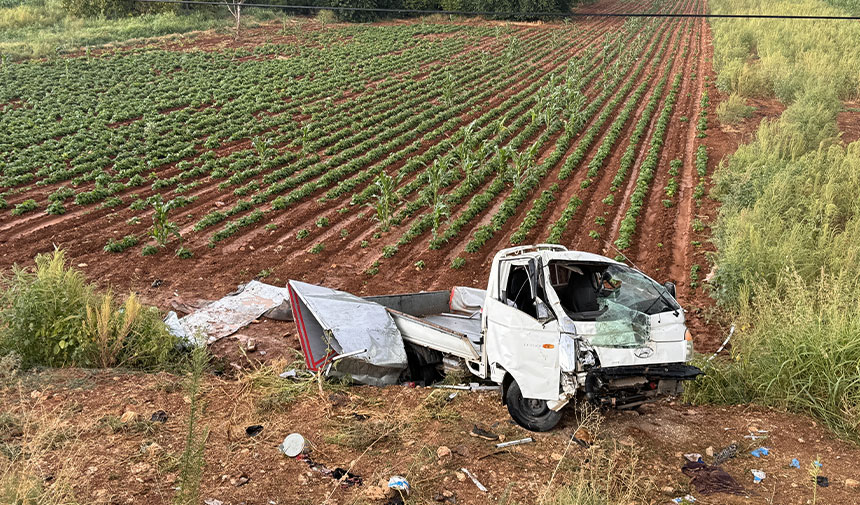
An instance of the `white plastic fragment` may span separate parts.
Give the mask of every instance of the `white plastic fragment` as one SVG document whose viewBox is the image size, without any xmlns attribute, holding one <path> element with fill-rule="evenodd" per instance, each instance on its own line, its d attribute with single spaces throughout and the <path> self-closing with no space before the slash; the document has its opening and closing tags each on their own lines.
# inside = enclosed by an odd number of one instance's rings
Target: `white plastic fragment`
<svg viewBox="0 0 860 505">
<path fill-rule="evenodd" d="M 751 472 L 754 478 L 754 483 L 759 483 L 764 479 L 766 478 L 766 474 L 763 470 L 752 469 Z"/>
<path fill-rule="evenodd" d="M 682 497 L 678 497 L 674 498 L 670 501 L 677 504 L 694 503 L 697 501 L 696 498 L 689 494 Z"/>
<path fill-rule="evenodd" d="M 503 448 L 512 446 L 525 444 L 534 442 L 534 438 L 528 437 L 522 439 L 499 443 L 494 446 L 497 448 Z"/>
<path fill-rule="evenodd" d="M 411 489 L 410 485 L 406 478 L 401 476 L 395 475 L 390 478 L 388 483 L 388 487 L 395 490 L 402 492 L 408 495 L 410 493 Z"/>
<path fill-rule="evenodd" d="M 483 492 L 488 492 L 488 489 L 479 481 L 477 479 L 469 470 L 464 467 L 459 470 L 469 477 L 479 490 Z"/>
</svg>

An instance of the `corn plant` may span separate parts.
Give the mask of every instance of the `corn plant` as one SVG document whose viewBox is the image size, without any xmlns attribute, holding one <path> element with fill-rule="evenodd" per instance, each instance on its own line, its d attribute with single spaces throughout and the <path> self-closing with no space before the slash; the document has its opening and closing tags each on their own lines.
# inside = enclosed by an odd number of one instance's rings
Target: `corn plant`
<svg viewBox="0 0 860 505">
<path fill-rule="evenodd" d="M 153 209 L 153 223 L 149 231 L 149 235 L 153 238 L 160 247 L 165 247 L 171 235 L 175 236 L 178 240 L 182 241 L 179 231 L 179 226 L 169 220 L 169 213 L 175 205 L 173 200 L 165 202 L 160 194 L 156 194 L 148 199 Z"/>
<path fill-rule="evenodd" d="M 376 191 L 374 195 L 375 202 L 371 204 L 376 211 L 376 218 L 380 223 L 383 230 L 387 230 L 390 224 L 393 211 L 398 199 L 396 188 L 400 181 L 401 177 L 394 177 L 389 175 L 384 172 L 380 172 L 374 180 Z"/>
<path fill-rule="evenodd" d="M 263 164 L 271 158 L 274 154 L 275 150 L 271 148 L 272 142 L 272 138 L 267 138 L 255 137 L 252 142 L 252 144 L 256 152 L 259 159 L 259 163 Z"/>
<path fill-rule="evenodd" d="M 450 210 L 447 201 L 447 195 L 442 193 L 442 188 L 450 182 L 451 175 L 450 168 L 450 160 L 446 157 L 438 158 L 427 168 L 428 181 L 426 189 L 426 196 L 431 210 L 432 228 L 433 239 L 437 237 L 438 229 L 443 219 L 449 216 Z"/>
</svg>

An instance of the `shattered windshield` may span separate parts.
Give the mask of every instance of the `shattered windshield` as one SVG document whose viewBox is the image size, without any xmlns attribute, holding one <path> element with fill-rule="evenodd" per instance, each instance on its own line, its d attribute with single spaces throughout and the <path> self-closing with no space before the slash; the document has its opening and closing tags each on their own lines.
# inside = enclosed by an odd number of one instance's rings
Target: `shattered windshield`
<svg viewBox="0 0 860 505">
<path fill-rule="evenodd" d="M 647 315 L 675 309 L 674 302 L 668 294 L 664 292 L 665 288 L 635 270 L 625 267 L 611 265 L 601 274 L 600 285 L 597 295 L 598 305 L 606 311 L 596 317 L 596 334 L 591 340 L 593 345 L 622 347 L 643 345 L 649 338 L 650 330 L 650 319 Z"/>
<path fill-rule="evenodd" d="M 634 269 L 621 265 L 595 265 L 563 263 L 551 266 L 553 284 L 567 315 L 575 321 L 594 321 L 594 333 L 590 340 L 595 346 L 632 347 L 640 346 L 649 339 L 650 327 L 650 315 L 680 308 L 665 288 Z"/>
</svg>

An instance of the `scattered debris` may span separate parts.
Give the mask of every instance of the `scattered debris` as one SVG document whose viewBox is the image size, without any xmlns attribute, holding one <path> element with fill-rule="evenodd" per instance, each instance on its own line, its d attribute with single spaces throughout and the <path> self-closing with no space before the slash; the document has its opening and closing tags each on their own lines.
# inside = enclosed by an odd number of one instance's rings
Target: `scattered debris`
<svg viewBox="0 0 860 505">
<path fill-rule="evenodd" d="M 469 434 L 474 437 L 480 438 L 485 440 L 494 441 L 499 440 L 499 436 L 489 431 L 482 428 L 475 424 L 473 428 Z"/>
<path fill-rule="evenodd" d="M 844 485 L 849 488 L 853 488 L 852 489 L 860 487 L 860 481 L 858 481 L 854 479 L 849 478 L 844 481 Z"/>
<path fill-rule="evenodd" d="M 447 458 L 452 456 L 452 451 L 446 446 L 440 446 L 437 448 L 436 455 L 437 453 L 437 458 L 441 460 L 442 459 Z"/>
<path fill-rule="evenodd" d="M 518 445 L 526 444 L 534 442 L 534 438 L 529 437 L 521 439 L 505 442 L 500 443 L 496 444 L 495 448 L 503 448 Z"/>
<path fill-rule="evenodd" d="M 488 489 L 472 474 L 465 468 L 461 468 L 460 471 L 464 474 L 469 477 L 479 490 L 483 492 L 488 492 Z"/>
<path fill-rule="evenodd" d="M 249 338 L 246 343 L 245 346 L 245 350 L 249 352 L 253 352 L 256 351 L 257 347 L 256 343 L 256 339 L 253 338 Z"/>
<path fill-rule="evenodd" d="M 797 458 L 793 458 L 790 463 L 789 465 L 790 467 L 799 469 L 800 468 L 800 464 L 798 459 Z"/>
<path fill-rule="evenodd" d="M 137 417 L 137 413 L 133 411 L 129 410 L 124 412 L 120 418 L 120 422 L 124 424 L 126 424 L 136 419 Z"/>
<path fill-rule="evenodd" d="M 713 360 L 719 353 L 723 351 L 731 339 L 735 331 L 735 327 L 733 324 L 730 328 L 730 331 L 727 337 L 721 345 L 713 355 L 709 357 L 707 361 Z"/>
<path fill-rule="evenodd" d="M 446 389 L 452 389 L 475 392 L 480 391 L 500 391 L 500 385 L 483 385 L 476 382 L 473 382 L 467 385 L 466 384 L 452 385 L 434 385 L 433 388 Z"/>
<path fill-rule="evenodd" d="M 236 477 L 230 479 L 230 483 L 235 487 L 240 487 L 246 485 L 250 481 L 250 477 L 243 472 Z"/>
<path fill-rule="evenodd" d="M 313 461 L 309 455 L 305 453 L 301 453 L 296 456 L 296 460 L 305 462 L 312 470 L 328 476 L 338 481 L 345 487 L 358 486 L 362 485 L 363 479 L 359 476 L 352 473 L 345 469 L 339 467 L 331 469 L 324 465 Z"/>
<path fill-rule="evenodd" d="M 694 503 L 697 501 L 696 498 L 689 494 L 682 497 L 677 497 L 670 500 L 674 503 L 679 504 L 683 504 Z"/>
<path fill-rule="evenodd" d="M 288 296 L 287 288 L 281 288 L 256 281 L 252 281 L 240 287 L 234 292 L 218 300 L 212 302 L 180 319 L 179 322 L 186 336 L 194 335 L 198 332 L 207 337 L 207 343 L 212 343 L 230 334 L 249 324 L 268 311 L 282 304 Z M 188 338 L 182 335 L 176 335 L 182 338 Z"/>
<path fill-rule="evenodd" d="M 575 441 L 581 446 L 583 442 L 585 443 L 584 447 L 587 447 L 594 443 L 594 437 L 587 429 L 583 427 L 579 427 L 576 431 L 573 436 Z"/>
<path fill-rule="evenodd" d="M 209 498 L 211 499 L 206 499 L 203 501 L 204 505 L 223 505 L 223 502 L 220 500 Z"/>
<path fill-rule="evenodd" d="M 763 470 L 752 469 L 751 472 L 754 478 L 754 483 L 759 483 L 766 478 L 766 474 Z"/>
<path fill-rule="evenodd" d="M 164 281 L 160 279 L 156 279 L 152 282 L 151 286 L 152 288 L 156 288 L 160 287 L 163 283 Z"/>
<path fill-rule="evenodd" d="M 168 417 L 167 413 L 163 410 L 160 410 L 155 412 L 151 415 L 150 422 L 155 422 L 166 423 L 168 419 Z"/>
<path fill-rule="evenodd" d="M 757 458 L 761 458 L 760 457 L 769 455 L 769 449 L 768 449 L 764 447 L 760 447 L 750 452 L 751 455 Z"/>
<path fill-rule="evenodd" d="M 823 476 L 816 476 L 816 484 L 821 487 L 828 487 L 829 485 L 829 480 L 827 477 Z"/>
<path fill-rule="evenodd" d="M 290 433 L 278 447 L 287 457 L 296 457 L 303 453 L 307 452 L 308 449 L 307 442 L 301 434 L 297 433 Z"/>
<path fill-rule="evenodd" d="M 698 453 L 687 453 L 689 454 L 684 454 L 684 457 L 687 461 L 692 462 L 697 462 L 702 463 L 703 461 L 702 455 Z"/>
<path fill-rule="evenodd" d="M 404 477 L 395 475 L 390 478 L 388 482 L 388 487 L 395 490 L 408 495 L 411 491 L 410 485 L 408 481 Z"/>
<path fill-rule="evenodd" d="M 187 301 L 179 297 L 175 297 L 169 301 L 172 309 L 178 313 L 189 314 L 206 306 L 213 302 L 209 300 L 198 299 L 193 301 Z"/>
<path fill-rule="evenodd" d="M 247 436 L 252 437 L 254 437 L 258 435 L 262 432 L 264 428 L 263 425 L 253 425 L 246 427 L 245 431 Z"/>
<path fill-rule="evenodd" d="M 713 464 L 717 466 L 737 456 L 738 452 L 738 445 L 735 443 L 731 443 L 730 445 L 721 450 L 715 454 Z"/>
<path fill-rule="evenodd" d="M 687 461 L 681 469 L 684 474 L 691 478 L 691 485 L 700 493 L 706 495 L 718 493 L 726 493 L 730 494 L 741 495 L 745 493 L 744 488 L 730 475 L 718 466 L 712 466 L 702 462 L 695 462 Z"/>
<path fill-rule="evenodd" d="M 449 394 L 446 400 L 447 401 L 449 402 L 453 400 L 459 394 L 456 392 Z"/>
<path fill-rule="evenodd" d="M 709 458 L 713 458 L 715 454 L 715 452 L 713 446 L 708 446 L 705 450 L 705 455 L 709 457 Z"/>
<path fill-rule="evenodd" d="M 437 493 L 437 494 L 433 496 L 434 501 L 439 502 L 456 504 L 457 502 L 456 497 L 453 492 L 449 491 L 450 490 L 446 490 L 441 493 Z"/>
</svg>

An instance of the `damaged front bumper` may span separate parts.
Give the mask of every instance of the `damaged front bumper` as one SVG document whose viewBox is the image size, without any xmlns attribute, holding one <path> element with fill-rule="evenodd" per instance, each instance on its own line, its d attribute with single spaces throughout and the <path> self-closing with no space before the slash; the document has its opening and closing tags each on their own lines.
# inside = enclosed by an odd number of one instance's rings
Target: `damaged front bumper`
<svg viewBox="0 0 860 505">
<path fill-rule="evenodd" d="M 667 364 L 624 366 L 600 368 L 595 368 L 587 372 L 584 386 L 585 398 L 599 405 L 611 406 L 615 408 L 632 408 L 664 395 L 676 395 L 682 393 L 684 381 L 691 380 L 704 373 L 698 368 L 684 363 L 669 363 Z"/>
</svg>

